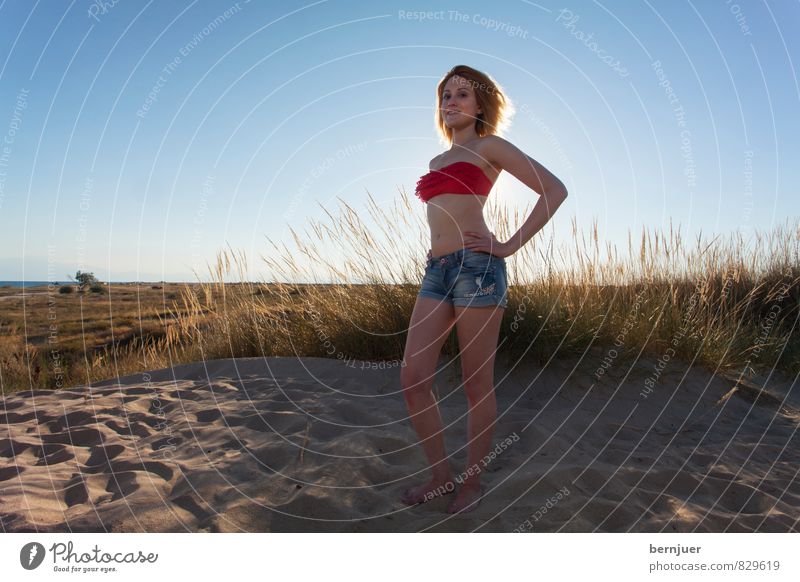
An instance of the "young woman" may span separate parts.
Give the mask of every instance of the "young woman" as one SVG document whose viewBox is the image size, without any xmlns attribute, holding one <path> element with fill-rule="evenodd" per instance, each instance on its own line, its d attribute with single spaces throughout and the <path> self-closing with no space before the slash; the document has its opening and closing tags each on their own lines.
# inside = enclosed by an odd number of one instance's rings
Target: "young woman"
<svg viewBox="0 0 800 582">
<path fill-rule="evenodd" d="M 401 501 L 412 506 L 454 491 L 458 493 L 448 507 L 450 513 L 471 511 L 478 505 L 482 492 L 480 485 L 481 461 L 491 449 L 497 410 L 492 375 L 500 325 L 507 302 L 507 272 L 505 260 L 532 238 L 546 223 L 568 195 L 565 186 L 552 173 L 496 133 L 507 122 L 511 106 L 496 82 L 484 73 L 462 64 L 451 69 L 438 84 L 436 122 L 438 131 L 452 147 L 431 160 L 428 173 L 418 180 L 416 194 L 425 202 L 432 240 L 425 273 L 411 318 L 401 372 L 401 382 L 412 423 L 419 436 L 432 471 L 431 481 L 404 491 Z M 440 349 L 455 324 L 462 364 L 462 376 L 469 407 L 468 433 L 469 445 L 467 466 L 455 482 L 444 447 L 442 422 L 432 388 Z M 485 224 L 482 211 L 489 192 L 502 169 L 541 195 L 530 216 L 516 233 L 506 242 L 499 242 Z"/>
</svg>

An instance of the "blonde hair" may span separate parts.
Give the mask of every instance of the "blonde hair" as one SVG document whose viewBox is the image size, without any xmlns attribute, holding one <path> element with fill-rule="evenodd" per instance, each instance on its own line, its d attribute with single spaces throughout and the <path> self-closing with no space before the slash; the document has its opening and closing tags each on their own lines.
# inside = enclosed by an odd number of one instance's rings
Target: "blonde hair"
<svg viewBox="0 0 800 582">
<path fill-rule="evenodd" d="M 475 126 L 476 133 L 481 137 L 493 134 L 501 135 L 503 131 L 509 124 L 514 112 L 513 103 L 508 99 L 499 85 L 488 75 L 471 67 L 464 65 L 457 65 L 446 73 L 437 86 L 437 99 L 435 115 L 435 122 L 438 133 L 448 145 L 452 144 L 452 130 L 445 124 L 441 109 L 444 88 L 451 77 L 458 76 L 466 80 L 473 89 L 477 103 L 482 112 L 477 115 Z"/>
</svg>

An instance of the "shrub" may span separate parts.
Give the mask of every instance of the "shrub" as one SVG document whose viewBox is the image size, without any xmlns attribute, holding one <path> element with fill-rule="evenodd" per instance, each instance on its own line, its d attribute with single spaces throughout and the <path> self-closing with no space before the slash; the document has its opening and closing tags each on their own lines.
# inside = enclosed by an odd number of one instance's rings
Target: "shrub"
<svg viewBox="0 0 800 582">
<path fill-rule="evenodd" d="M 75 292 L 73 286 L 69 285 L 61 285 L 59 289 L 59 293 L 63 294 L 67 294 Z"/>
</svg>

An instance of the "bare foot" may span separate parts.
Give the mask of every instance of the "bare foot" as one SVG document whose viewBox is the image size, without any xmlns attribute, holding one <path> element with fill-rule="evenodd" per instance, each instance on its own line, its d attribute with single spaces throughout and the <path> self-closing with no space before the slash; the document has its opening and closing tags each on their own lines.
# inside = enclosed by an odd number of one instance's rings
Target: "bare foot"
<svg viewBox="0 0 800 582">
<path fill-rule="evenodd" d="M 426 502 L 438 497 L 454 492 L 454 484 L 451 479 L 443 480 L 432 479 L 428 483 L 407 489 L 402 495 L 401 500 L 405 505 L 414 505 Z"/>
<path fill-rule="evenodd" d="M 481 486 L 474 486 L 466 485 L 461 487 L 457 496 L 449 505 L 447 509 L 447 513 L 465 513 L 470 512 L 477 508 L 480 502 L 483 492 Z"/>
</svg>

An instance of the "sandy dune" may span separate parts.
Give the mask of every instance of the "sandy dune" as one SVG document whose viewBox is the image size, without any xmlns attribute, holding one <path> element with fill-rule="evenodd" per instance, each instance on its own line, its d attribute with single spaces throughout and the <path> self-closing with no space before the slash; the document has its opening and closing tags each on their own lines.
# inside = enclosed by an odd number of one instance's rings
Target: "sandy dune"
<svg viewBox="0 0 800 582">
<path fill-rule="evenodd" d="M 0 520 L 6 532 L 123 531 L 127 532 L 230 531 L 712 531 L 797 531 L 800 512 L 798 388 L 787 383 L 768 385 L 782 406 L 763 396 L 755 403 L 747 390 L 730 391 L 734 383 L 704 371 L 665 371 L 652 393 L 642 397 L 643 383 L 654 362 L 641 361 L 622 384 L 623 368 L 595 383 L 592 369 L 564 362 L 541 369 L 529 365 L 495 369 L 499 418 L 494 441 L 507 443 L 483 469 L 487 492 L 480 507 L 472 513 L 452 517 L 443 511 L 451 495 L 409 509 L 398 501 L 403 489 L 426 478 L 423 451 L 416 442 L 399 389 L 399 367 L 376 370 L 319 358 L 250 358 L 200 362 L 56 392 L 34 390 L 5 397 L 0 410 Z M 455 475 L 465 466 L 466 406 L 458 371 L 443 359 L 435 384 L 446 425 L 446 441 Z"/>
</svg>

